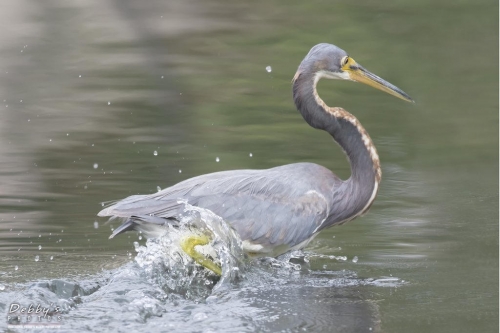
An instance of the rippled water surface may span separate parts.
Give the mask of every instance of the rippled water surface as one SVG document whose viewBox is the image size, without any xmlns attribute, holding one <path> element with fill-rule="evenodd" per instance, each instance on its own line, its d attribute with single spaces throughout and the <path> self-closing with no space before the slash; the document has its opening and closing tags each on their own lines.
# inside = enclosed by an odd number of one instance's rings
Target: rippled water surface
<svg viewBox="0 0 500 333">
<path fill-rule="evenodd" d="M 52 320 L 41 319 L 45 331 L 150 332 L 498 332 L 498 3 L 490 1 L 257 1 L 251 2 L 213 1 L 63 1 L 5 0 L 0 17 L 0 331 L 17 332 L 16 319 L 7 317 L 13 304 L 47 307 Z M 365 86 L 348 82 L 320 82 L 318 91 L 328 105 L 343 107 L 356 115 L 375 141 L 382 163 L 383 179 L 377 199 L 367 215 L 341 227 L 324 230 L 305 250 L 274 258 L 249 261 L 239 254 L 239 240 L 210 212 L 197 210 L 193 218 L 217 229 L 213 249 L 222 260 L 224 276 L 220 279 L 189 261 L 178 248 L 176 231 L 149 241 L 134 232 L 107 239 L 120 222 L 95 217 L 102 203 L 135 194 L 152 193 L 195 175 L 231 169 L 266 168 L 305 160 L 326 166 L 345 179 L 350 169 L 342 153 L 327 134 L 308 127 L 292 103 L 290 82 L 300 61 L 312 46 L 320 42 L 331 42 L 348 51 L 357 62 L 409 93 L 418 102 L 413 106 Z"/>
</svg>

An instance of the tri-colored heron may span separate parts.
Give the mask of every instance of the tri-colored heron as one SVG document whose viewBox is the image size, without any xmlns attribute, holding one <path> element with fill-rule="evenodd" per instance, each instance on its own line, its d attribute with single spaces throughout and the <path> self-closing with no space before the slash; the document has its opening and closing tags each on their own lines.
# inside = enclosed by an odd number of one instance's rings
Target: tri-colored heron
<svg viewBox="0 0 500 333">
<path fill-rule="evenodd" d="M 313 47 L 301 63 L 293 79 L 293 98 L 297 108 L 310 126 L 327 131 L 346 153 L 351 169 L 351 177 L 344 181 L 322 166 L 311 163 L 298 163 L 280 166 L 264 170 L 237 170 L 212 173 L 188 179 L 154 194 L 130 196 L 102 210 L 98 215 L 126 218 L 125 222 L 113 232 L 110 238 L 129 230 L 138 230 L 149 232 L 161 230 L 166 224 L 175 225 L 183 209 L 183 202 L 209 210 L 221 217 L 239 234 L 245 252 L 252 256 L 277 256 L 291 250 L 304 248 L 322 229 L 350 221 L 366 212 L 375 199 L 381 179 L 381 170 L 379 158 L 372 140 L 357 118 L 342 108 L 327 106 L 317 94 L 316 85 L 321 78 L 349 80 L 365 83 L 409 102 L 414 102 L 406 93 L 360 66 L 343 50 L 334 45 L 323 43 Z M 197 262 L 220 275 L 222 268 L 195 250 L 195 246 L 209 244 L 209 237 L 194 234 L 182 239 L 181 248 Z"/>
</svg>

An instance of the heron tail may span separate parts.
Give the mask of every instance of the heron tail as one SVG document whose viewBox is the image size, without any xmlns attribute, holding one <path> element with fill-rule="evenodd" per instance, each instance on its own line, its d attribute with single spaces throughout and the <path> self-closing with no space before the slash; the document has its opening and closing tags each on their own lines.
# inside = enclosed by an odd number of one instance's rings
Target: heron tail
<svg viewBox="0 0 500 333">
<path fill-rule="evenodd" d="M 152 238 L 159 237 L 165 230 L 168 225 L 174 226 L 178 226 L 178 221 L 172 218 L 163 218 L 152 216 L 131 216 L 117 228 L 113 232 L 109 237 L 109 240 L 120 234 L 129 231 L 137 231 L 141 232 L 148 238 Z"/>
</svg>

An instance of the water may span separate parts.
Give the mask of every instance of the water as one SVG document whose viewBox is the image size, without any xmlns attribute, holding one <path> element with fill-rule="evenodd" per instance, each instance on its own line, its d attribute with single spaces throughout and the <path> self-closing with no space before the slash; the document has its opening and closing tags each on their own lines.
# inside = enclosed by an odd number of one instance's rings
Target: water
<svg viewBox="0 0 500 333">
<path fill-rule="evenodd" d="M 0 113 L 0 196 L 0 314 L 0 331 L 7 328 L 6 314 L 11 304 L 51 306 L 59 306 L 63 331 L 226 332 L 329 331 L 356 332 L 498 332 L 498 16 L 498 4 L 486 1 L 399 1 L 388 3 L 271 2 L 234 3 L 224 2 L 152 1 L 140 6 L 131 1 L 71 3 L 10 0 L 1 12 Z M 191 176 L 228 169 L 261 168 L 308 160 L 330 168 L 343 179 L 350 174 L 343 154 L 326 134 L 310 128 L 293 107 L 290 82 L 300 61 L 313 44 L 328 41 L 346 49 L 357 62 L 409 93 L 418 102 L 412 106 L 361 84 L 329 81 L 319 83 L 319 93 L 330 106 L 341 106 L 356 115 L 375 141 L 382 163 L 383 175 L 380 192 L 368 215 L 342 227 L 325 230 L 304 251 L 279 258 L 225 265 L 229 273 L 235 267 L 239 273 L 219 281 L 193 265 L 176 265 L 158 253 L 175 250 L 132 233 L 107 240 L 118 221 L 107 223 L 95 216 L 105 202 L 140 193 L 152 193 Z"/>
</svg>

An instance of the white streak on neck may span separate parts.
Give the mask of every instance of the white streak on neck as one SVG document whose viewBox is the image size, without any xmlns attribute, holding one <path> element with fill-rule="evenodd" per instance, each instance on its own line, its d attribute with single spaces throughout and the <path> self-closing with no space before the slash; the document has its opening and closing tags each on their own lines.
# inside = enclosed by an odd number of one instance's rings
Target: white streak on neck
<svg viewBox="0 0 500 333">
<path fill-rule="evenodd" d="M 320 71 L 314 74 L 313 94 L 316 101 L 325 111 L 330 113 L 335 117 L 342 118 L 348 121 L 357 128 L 358 131 L 361 135 L 362 140 L 371 158 L 375 168 L 376 176 L 374 182 L 374 187 L 371 196 L 363 208 L 358 212 L 352 216 L 342 221 L 338 222 L 338 224 L 343 224 L 365 213 L 369 208 L 373 202 L 377 194 L 381 177 L 380 161 L 375 147 L 370 137 L 357 118 L 348 112 L 341 108 L 334 108 L 327 106 L 325 102 L 319 97 L 316 87 L 318 82 L 321 78 L 334 79 L 339 79 L 353 81 L 347 72 L 336 73 L 325 71 Z M 321 226 L 321 225 L 313 232 L 315 233 Z"/>
</svg>

